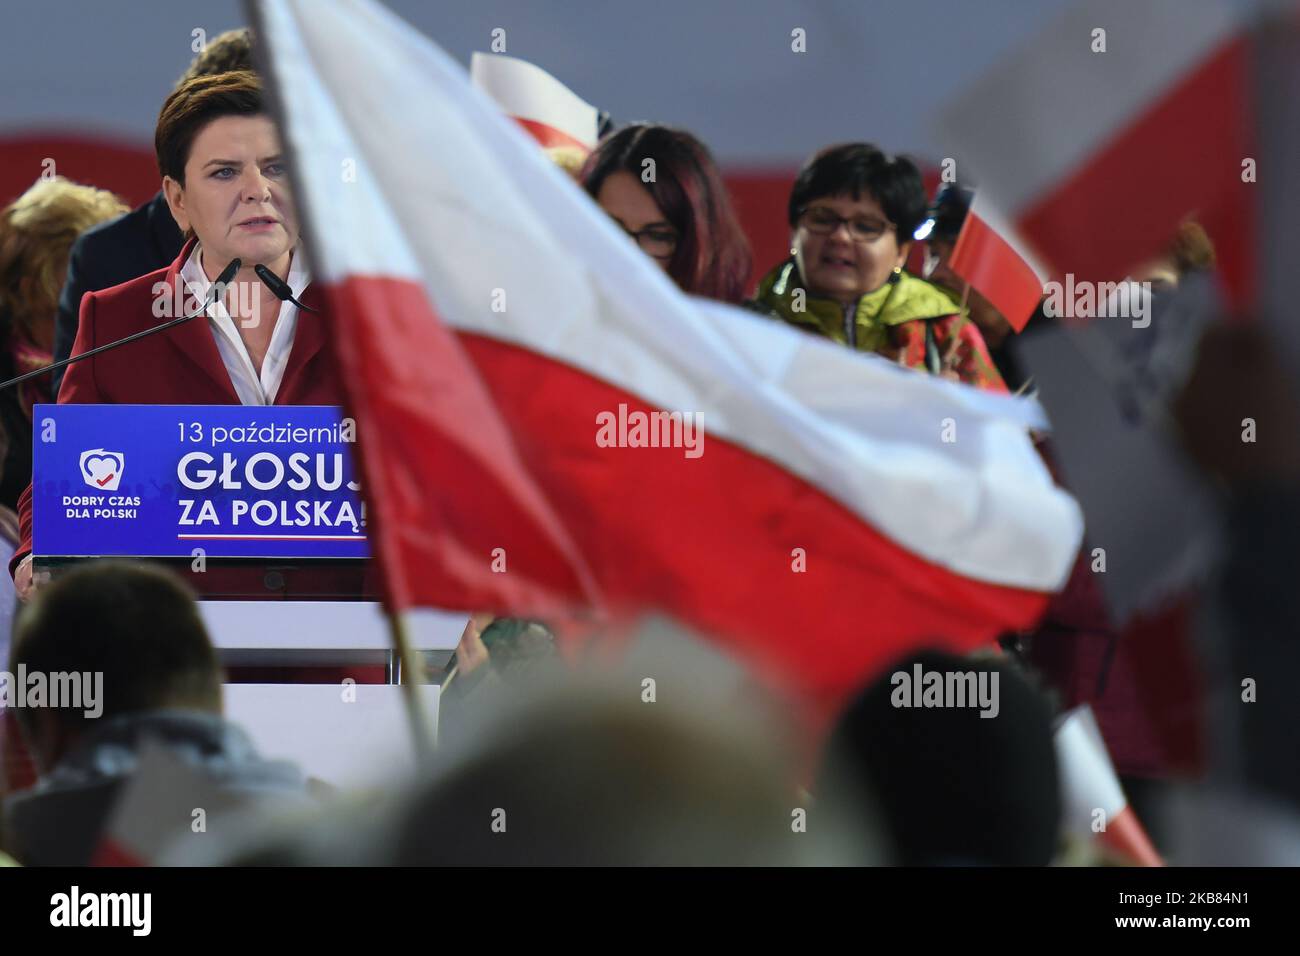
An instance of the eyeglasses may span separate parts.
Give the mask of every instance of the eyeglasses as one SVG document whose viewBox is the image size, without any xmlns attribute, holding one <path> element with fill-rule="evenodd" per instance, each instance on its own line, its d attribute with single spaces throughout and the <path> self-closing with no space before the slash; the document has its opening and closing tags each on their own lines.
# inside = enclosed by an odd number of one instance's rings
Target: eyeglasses
<svg viewBox="0 0 1300 956">
<path fill-rule="evenodd" d="M 651 226 L 636 232 L 624 229 L 627 234 L 635 240 L 639 246 L 647 255 L 657 259 L 668 259 L 674 254 L 678 243 L 678 237 L 676 233 L 661 226 Z"/>
<path fill-rule="evenodd" d="M 876 219 L 846 218 L 839 216 L 827 207 L 812 207 L 804 210 L 801 215 L 799 221 L 809 232 L 819 235 L 829 235 L 835 232 L 842 223 L 848 225 L 850 235 L 855 242 L 863 243 L 874 242 L 886 232 L 895 227 L 893 223 Z"/>
</svg>

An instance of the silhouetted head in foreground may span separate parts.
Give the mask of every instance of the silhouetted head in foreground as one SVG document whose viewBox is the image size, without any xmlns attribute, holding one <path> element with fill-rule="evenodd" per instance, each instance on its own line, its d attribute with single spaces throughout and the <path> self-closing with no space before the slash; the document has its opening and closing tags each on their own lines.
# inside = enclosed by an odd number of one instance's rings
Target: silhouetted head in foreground
<svg viewBox="0 0 1300 956">
<path fill-rule="evenodd" d="M 902 865 L 1046 865 L 1057 846 L 1061 809 L 1049 703 L 1011 664 L 928 651 L 898 662 L 856 698 L 843 714 L 828 745 L 815 794 L 830 803 L 844 803 L 841 788 L 853 784 L 873 795 Z"/>
<path fill-rule="evenodd" d="M 164 709 L 179 709 L 221 714 L 222 670 L 192 592 L 170 571 L 133 562 L 99 561 L 80 566 L 41 589 L 20 616 L 11 653 L 10 672 L 47 675 L 53 689 L 56 675 L 81 675 L 86 688 L 103 689 L 91 705 L 18 708 L 16 713 L 41 772 L 47 771 L 84 738 L 114 718 Z"/>
</svg>

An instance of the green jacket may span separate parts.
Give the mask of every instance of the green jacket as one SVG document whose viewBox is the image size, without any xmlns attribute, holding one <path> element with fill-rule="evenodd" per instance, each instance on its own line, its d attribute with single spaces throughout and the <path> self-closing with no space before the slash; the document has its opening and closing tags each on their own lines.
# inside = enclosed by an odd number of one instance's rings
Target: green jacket
<svg viewBox="0 0 1300 956">
<path fill-rule="evenodd" d="M 767 274 L 760 282 L 755 300 L 760 309 L 776 314 L 786 321 L 844 344 L 852 344 L 859 350 L 877 352 L 894 348 L 901 344 L 902 337 L 890 333 L 889 328 L 918 320 L 935 319 L 957 315 L 961 310 L 958 300 L 942 288 L 905 272 L 900 272 L 896 281 L 888 281 L 881 288 L 861 296 L 852 306 L 844 306 L 834 300 L 803 294 L 802 311 L 796 309 L 801 280 L 793 260 L 788 260 Z"/>
</svg>

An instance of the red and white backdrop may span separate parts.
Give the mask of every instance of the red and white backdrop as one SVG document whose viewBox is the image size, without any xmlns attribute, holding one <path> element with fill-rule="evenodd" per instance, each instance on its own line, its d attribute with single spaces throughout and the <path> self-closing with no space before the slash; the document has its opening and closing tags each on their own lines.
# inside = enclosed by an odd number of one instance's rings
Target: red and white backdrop
<svg viewBox="0 0 1300 956">
<path fill-rule="evenodd" d="M 958 158 L 958 172 L 1011 177 L 1007 211 L 1059 272 L 1121 271 L 1156 241 L 1170 214 L 1198 211 L 1218 242 L 1225 276 L 1236 298 L 1250 286 L 1250 222 L 1232 185 L 1249 138 L 1248 59 L 1238 26 L 1254 4 L 1211 0 L 1146 0 L 1138 17 L 1102 0 L 1080 15 L 1073 0 L 905 3 L 668 0 L 572 7 L 515 0 L 438 3 L 392 0 L 387 5 L 467 65 L 473 50 L 490 51 L 495 30 L 504 30 L 505 53 L 536 63 L 620 122 L 642 119 L 678 124 L 700 135 L 719 159 L 754 247 L 756 271 L 781 260 L 789 246 L 784 210 L 787 189 L 802 159 L 822 144 L 861 138 L 916 156 L 931 174 L 946 155 Z M 193 6 L 150 0 L 108 5 L 94 0 L 50 0 L 44 3 L 5 5 L 0 42 L 0 202 L 19 194 L 53 159 L 56 172 L 117 191 L 133 204 L 147 198 L 158 186 L 150 142 L 158 106 L 190 59 L 199 29 L 207 38 L 246 22 L 239 0 L 217 0 Z M 1181 131 L 1201 131 L 1174 166 L 1165 162 Z M 1108 29 L 1106 54 L 1091 54 L 1091 20 Z M 795 31 L 801 29 L 806 52 L 793 51 Z"/>
</svg>

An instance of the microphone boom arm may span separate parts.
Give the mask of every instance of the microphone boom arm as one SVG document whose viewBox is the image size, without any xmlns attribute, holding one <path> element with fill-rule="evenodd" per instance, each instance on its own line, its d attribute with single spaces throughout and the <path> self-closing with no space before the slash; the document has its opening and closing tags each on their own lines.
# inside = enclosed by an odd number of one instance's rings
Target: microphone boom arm
<svg viewBox="0 0 1300 956">
<path fill-rule="evenodd" d="M 40 375 L 66 366 L 116 347 L 153 334 L 158 333 L 191 320 L 206 311 L 211 303 L 209 303 L 199 312 L 180 317 L 112 342 L 104 344 L 86 352 L 67 358 L 0 383 L 0 391 Z"/>
<path fill-rule="evenodd" d="M 138 332 L 79 354 L 28 372 L 0 383 L 0 391 L 21 383 L 42 374 L 47 373 L 128 343 L 166 330 L 189 321 L 206 312 L 216 300 L 216 296 L 231 280 L 242 264 L 240 259 L 234 258 L 226 267 L 214 282 L 201 308 L 191 313 L 150 328 Z"/>
</svg>

